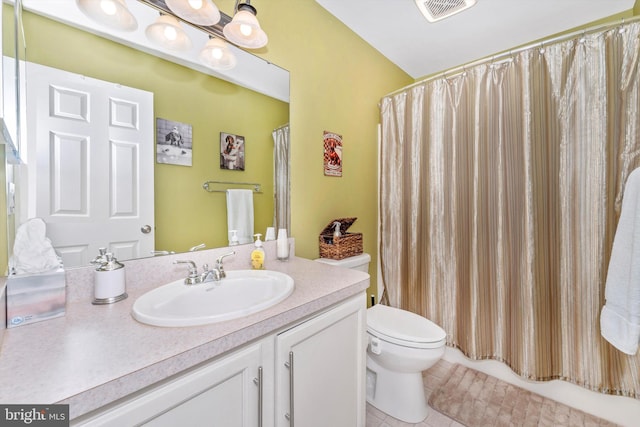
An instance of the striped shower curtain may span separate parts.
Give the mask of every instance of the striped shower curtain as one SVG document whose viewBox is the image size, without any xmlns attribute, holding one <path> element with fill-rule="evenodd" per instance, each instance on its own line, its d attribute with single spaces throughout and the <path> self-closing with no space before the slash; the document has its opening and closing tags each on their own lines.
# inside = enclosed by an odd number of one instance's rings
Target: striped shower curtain
<svg viewBox="0 0 640 427">
<path fill-rule="evenodd" d="M 383 98 L 380 105 L 382 123 L 380 197 L 381 268 L 386 302 L 428 317 L 446 330 L 448 343 L 473 359 L 492 359 L 504 362 L 522 377 L 535 380 L 562 379 L 603 393 L 640 397 L 640 357 L 621 354 L 600 336 L 599 320 L 609 259 L 627 177 L 640 163 L 640 24 L 630 23 L 556 42 L 529 47 L 504 57 L 463 68 L 459 74 L 428 79 Z"/>
<path fill-rule="evenodd" d="M 286 124 L 273 130 L 272 135 L 274 143 L 274 219 L 273 224 L 276 229 L 283 229 L 290 230 L 290 139 L 289 124 Z"/>
</svg>

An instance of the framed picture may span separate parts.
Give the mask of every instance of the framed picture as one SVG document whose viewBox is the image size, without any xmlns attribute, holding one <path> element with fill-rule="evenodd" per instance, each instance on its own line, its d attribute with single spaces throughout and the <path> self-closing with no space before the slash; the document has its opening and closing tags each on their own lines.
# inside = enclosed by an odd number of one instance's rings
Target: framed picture
<svg viewBox="0 0 640 427">
<path fill-rule="evenodd" d="M 188 124 L 157 118 L 156 121 L 156 157 L 157 163 L 187 166 L 192 166 L 192 126 Z"/>
<path fill-rule="evenodd" d="M 245 141 L 243 136 L 222 132 L 220 134 L 220 169 L 245 171 Z"/>
<path fill-rule="evenodd" d="M 332 132 L 324 131 L 323 135 L 324 157 L 324 175 L 327 176 L 342 177 L 342 158 L 343 154 L 342 149 L 342 136 Z"/>
</svg>

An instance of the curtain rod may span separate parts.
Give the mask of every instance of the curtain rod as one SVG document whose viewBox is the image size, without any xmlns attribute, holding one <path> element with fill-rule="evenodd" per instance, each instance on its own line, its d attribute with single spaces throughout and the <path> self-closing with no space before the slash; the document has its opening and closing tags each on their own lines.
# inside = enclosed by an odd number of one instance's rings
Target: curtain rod
<svg viewBox="0 0 640 427">
<path fill-rule="evenodd" d="M 437 73 L 431 76 L 384 95 L 383 98 L 397 94 L 435 79 L 444 77 L 445 78 L 464 72 L 468 68 L 474 67 L 483 64 L 508 59 L 516 53 L 522 52 L 532 48 L 570 40 L 578 36 L 582 36 L 600 31 L 635 22 L 640 21 L 640 15 L 627 18 L 623 18 L 619 21 L 606 23 L 593 26 L 585 29 L 572 32 L 568 34 L 552 37 L 525 45 L 515 49 L 500 53 L 490 57 L 485 57 L 478 60 L 448 69 Z"/>
</svg>

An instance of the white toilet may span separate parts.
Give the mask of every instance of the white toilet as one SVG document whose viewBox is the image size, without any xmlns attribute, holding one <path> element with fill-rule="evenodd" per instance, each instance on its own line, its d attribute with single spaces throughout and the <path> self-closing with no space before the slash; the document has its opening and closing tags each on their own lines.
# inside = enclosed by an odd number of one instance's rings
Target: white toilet
<svg viewBox="0 0 640 427">
<path fill-rule="evenodd" d="M 418 423 L 426 418 L 428 411 L 423 385 L 422 372 L 435 364 L 444 355 L 446 332 L 430 320 L 411 312 L 379 304 L 367 309 L 367 331 L 369 344 L 367 350 L 367 400 L 371 405 L 393 417 L 408 423 Z M 341 267 L 356 269 L 362 271 L 368 271 L 370 257 L 367 253 L 341 260 L 317 259 L 317 261 Z"/>
</svg>

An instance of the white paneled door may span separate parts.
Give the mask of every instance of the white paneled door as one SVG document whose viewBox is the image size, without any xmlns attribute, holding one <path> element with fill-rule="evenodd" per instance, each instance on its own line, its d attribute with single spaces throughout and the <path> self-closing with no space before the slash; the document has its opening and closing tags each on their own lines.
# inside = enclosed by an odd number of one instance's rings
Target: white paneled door
<svg viewBox="0 0 640 427">
<path fill-rule="evenodd" d="M 153 100 L 152 93 L 107 82 L 28 62 L 25 67 L 27 80 L 26 109 L 28 127 L 26 159 L 29 185 L 29 217 L 42 217 L 47 224 L 47 234 L 67 267 L 85 265 L 98 254 L 98 248 L 105 247 L 119 259 L 128 259 L 148 256 L 154 247 L 154 204 L 153 167 L 154 163 Z"/>
</svg>

